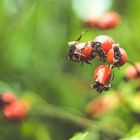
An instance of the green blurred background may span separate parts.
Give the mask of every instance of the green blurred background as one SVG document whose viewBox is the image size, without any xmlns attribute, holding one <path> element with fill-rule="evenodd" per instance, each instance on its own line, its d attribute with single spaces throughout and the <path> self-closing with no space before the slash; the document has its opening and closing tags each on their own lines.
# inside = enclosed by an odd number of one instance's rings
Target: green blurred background
<svg viewBox="0 0 140 140">
<path fill-rule="evenodd" d="M 80 138 L 80 134 L 76 136 L 74 140 L 114 140 L 122 138 L 124 140 L 133 140 L 133 137 L 139 140 L 140 138 L 139 130 L 140 104 L 136 105 L 133 99 L 140 93 L 135 92 L 136 82 L 125 83 L 122 79 L 126 68 L 128 64 L 119 69 L 114 70 L 115 77 L 113 81 L 111 90 L 102 94 L 105 95 L 110 94 L 118 94 L 122 96 L 125 103 L 113 111 L 93 120 L 93 121 L 86 118 L 85 109 L 89 102 L 100 95 L 95 91 L 89 88 L 89 83 L 92 78 L 92 74 L 95 68 L 100 64 L 103 64 L 97 59 L 93 60 L 93 65 L 82 65 L 79 63 L 74 63 L 67 60 L 68 49 L 67 42 L 76 39 L 82 31 L 86 30 L 90 31 L 83 36 L 82 41 L 86 41 L 93 40 L 97 35 L 104 34 L 111 36 L 126 50 L 129 60 L 136 62 L 140 60 L 140 0 L 112 0 L 109 9 L 118 12 L 121 16 L 121 24 L 114 29 L 105 30 L 93 29 L 89 29 L 83 26 L 81 18 L 73 7 L 73 1 L 67 0 L 1 0 L 0 3 L 0 91 L 2 92 L 8 90 L 13 91 L 17 96 L 25 98 L 31 102 L 32 108 L 30 113 L 27 118 L 20 122 L 6 122 L 1 115 L 0 126 L 0 140 L 67 140 L 80 131 L 87 131 L 91 132 L 93 136 L 88 136 L 84 139 Z M 82 123 L 87 123 L 80 120 L 82 117 L 92 122 L 97 121 L 97 126 L 91 129 L 82 125 Z M 110 129 L 106 130 L 105 123 L 109 124 L 111 122 L 110 126 L 117 129 L 117 131 Z M 93 0 L 95 5 L 98 0 Z M 84 11 L 84 8 L 79 10 Z M 89 2 L 89 6 L 91 6 L 90 1 Z M 81 3 L 79 2 L 79 8 Z"/>
</svg>

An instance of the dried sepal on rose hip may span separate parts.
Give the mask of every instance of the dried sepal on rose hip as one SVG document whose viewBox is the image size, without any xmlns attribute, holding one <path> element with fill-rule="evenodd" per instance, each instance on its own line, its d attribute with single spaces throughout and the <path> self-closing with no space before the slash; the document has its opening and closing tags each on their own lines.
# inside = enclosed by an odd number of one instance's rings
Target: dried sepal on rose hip
<svg viewBox="0 0 140 140">
<path fill-rule="evenodd" d="M 115 67 L 119 67 L 125 64 L 127 60 L 127 54 L 124 49 L 119 47 L 119 44 L 113 44 L 112 47 L 113 45 L 112 49 L 109 50 L 107 54 L 107 60 L 109 64 Z"/>
<path fill-rule="evenodd" d="M 88 61 L 90 61 L 97 56 L 100 51 L 101 53 L 101 43 L 99 42 L 94 42 L 90 41 L 85 43 L 86 42 L 80 42 L 81 37 L 83 36 L 81 34 L 76 41 L 74 41 L 68 42 L 69 49 L 68 58 L 69 59 L 76 62 L 80 62 L 90 64 L 90 62 Z"/>
<path fill-rule="evenodd" d="M 110 84 L 111 80 L 111 75 L 112 77 L 111 72 L 111 71 L 110 67 L 109 67 L 105 65 L 100 65 L 102 66 L 97 67 L 95 71 L 94 70 L 93 78 L 94 76 L 94 81 L 91 81 L 91 82 L 90 86 L 95 89 L 96 89 L 96 91 L 100 93 L 105 90 L 105 91 L 109 89 L 111 86 L 111 82 Z"/>
<path fill-rule="evenodd" d="M 83 43 L 73 44 L 72 46 L 72 42 L 69 42 L 69 46 L 70 48 L 68 56 L 69 59 L 76 62 L 84 62 L 89 64 L 90 63 L 89 61 L 93 59 L 93 58 L 98 54 L 94 53 L 93 49 L 92 45 L 93 46 L 92 42 Z"/>
<path fill-rule="evenodd" d="M 101 60 L 106 60 L 106 56 L 108 52 L 112 47 L 112 44 L 116 43 L 115 42 L 110 36 L 104 35 L 100 35 L 96 37 L 94 41 L 90 41 L 86 43 L 84 42 L 80 42 L 81 36 L 80 34 L 80 37 L 75 41 L 73 41 L 68 43 L 69 49 L 68 58 L 73 61 L 78 62 L 84 62 L 90 64 L 90 62 L 88 61 L 90 61 L 96 57 L 97 55 L 99 56 Z"/>
<path fill-rule="evenodd" d="M 5 119 L 10 120 L 20 120 L 26 117 L 29 112 L 29 106 L 27 102 L 23 100 L 18 100 L 16 101 L 11 104 L 4 107 L 3 111 L 3 115 Z"/>
<path fill-rule="evenodd" d="M 82 62 L 89 63 L 89 61 L 93 58 L 91 57 L 96 57 L 92 55 L 90 55 L 93 49 L 91 45 L 93 45 L 89 42 L 90 43 L 80 42 L 80 41 L 84 32 L 75 40 L 77 41 L 74 41 L 68 42 L 69 51 L 68 54 L 68 59 L 76 62 Z"/>
<path fill-rule="evenodd" d="M 106 56 L 108 52 L 112 47 L 112 46 L 115 42 L 110 36 L 104 35 L 101 35 L 97 36 L 94 40 L 94 42 L 98 43 L 97 42 L 101 44 L 100 48 L 99 46 L 98 49 L 100 51 L 97 52 L 99 57 L 103 60 L 107 59 L 106 58 Z"/>
<path fill-rule="evenodd" d="M 136 63 L 132 66 L 128 66 L 126 69 L 125 73 L 125 77 L 129 79 L 135 79 L 140 78 L 140 62 L 139 62 L 137 63 Z"/>
</svg>

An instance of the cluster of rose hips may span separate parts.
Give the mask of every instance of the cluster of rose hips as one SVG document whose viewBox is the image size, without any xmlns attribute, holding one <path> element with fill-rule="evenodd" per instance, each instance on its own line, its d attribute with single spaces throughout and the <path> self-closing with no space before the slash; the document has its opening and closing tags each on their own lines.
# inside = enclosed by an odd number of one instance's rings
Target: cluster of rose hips
<svg viewBox="0 0 140 140">
<path fill-rule="evenodd" d="M 118 13 L 116 12 L 109 12 L 102 14 L 102 15 L 90 18 L 84 21 L 84 23 L 87 27 L 94 28 L 96 27 L 102 29 L 107 29 L 116 27 L 120 22 L 120 17 Z"/>
<path fill-rule="evenodd" d="M 1 94 L 0 95 L 0 110 L 1 110 L 3 115 L 5 119 L 10 120 L 20 120 L 22 119 L 28 114 L 29 108 L 28 104 L 24 100 L 20 100 L 15 97 L 11 92 L 5 92 Z"/>
<path fill-rule="evenodd" d="M 68 59 L 69 59 L 75 62 L 80 62 L 84 63 L 91 64 L 90 61 L 94 59 L 95 57 L 99 57 L 102 62 L 103 59 L 103 61 L 108 63 L 108 65 L 102 65 L 98 67 L 97 68 L 94 72 L 93 78 L 94 76 L 94 81 L 91 81 L 91 87 L 97 90 L 97 92 L 101 93 L 102 91 L 107 90 L 109 89 L 111 85 L 111 81 L 113 76 L 112 71 L 111 73 L 112 68 L 117 67 L 117 68 L 123 65 L 127 60 L 127 55 L 124 49 L 119 46 L 119 44 L 116 44 L 114 40 L 109 36 L 105 35 L 100 35 L 95 38 L 94 41 L 90 41 L 86 43 L 84 42 L 80 42 L 80 40 L 82 36 L 82 34 L 81 34 L 76 41 L 69 42 L 68 44 L 69 48 Z"/>
</svg>

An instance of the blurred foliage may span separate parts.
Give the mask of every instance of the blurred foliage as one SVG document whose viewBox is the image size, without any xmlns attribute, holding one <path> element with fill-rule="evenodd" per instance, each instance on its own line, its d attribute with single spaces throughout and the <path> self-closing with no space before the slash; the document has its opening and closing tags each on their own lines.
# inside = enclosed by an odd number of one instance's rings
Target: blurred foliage
<svg viewBox="0 0 140 140">
<path fill-rule="evenodd" d="M 67 42 L 76 39 L 82 31 L 86 30 L 90 31 L 84 35 L 82 39 L 83 41 L 87 41 L 91 40 L 100 34 L 106 34 L 111 36 L 118 41 L 128 54 L 128 59 L 134 62 L 139 61 L 140 45 L 140 17 L 139 19 L 140 4 L 139 0 L 132 1 L 128 0 L 112 0 L 113 3 L 110 9 L 119 12 L 122 19 L 121 23 L 117 28 L 108 30 L 91 29 L 85 28 L 77 15 L 73 10 L 72 5 L 72 1 L 68 0 L 1 0 L 0 3 L 0 83 L 0 91 L 2 92 L 8 90 L 13 92 L 21 98 L 24 98 L 31 102 L 32 106 L 32 110 L 29 116 L 20 122 L 8 122 L 0 115 L 0 139 L 3 140 L 65 140 L 69 139 L 72 140 L 117 140 L 115 139 L 127 140 L 140 139 L 139 128 L 138 124 L 140 120 L 140 100 L 139 93 L 135 90 L 137 82 L 130 81 L 129 83 L 125 83 L 122 79 L 124 75 L 125 69 L 129 64 L 127 64 L 118 70 L 114 70 L 115 77 L 113 81 L 111 90 L 103 94 L 105 96 L 108 94 L 118 94 L 123 102 L 118 108 L 114 108 L 111 112 L 108 112 L 92 120 L 86 117 L 85 111 L 88 103 L 100 95 L 89 87 L 89 83 L 92 78 L 93 71 L 99 64 L 103 64 L 96 59 L 92 61 L 93 65 L 86 65 L 81 66 L 80 64 L 67 61 L 67 52 L 68 54 Z M 88 131 L 82 134 L 81 131 Z M 73 135 L 78 132 L 81 132 L 79 134 Z"/>
<path fill-rule="evenodd" d="M 93 133 L 89 132 L 84 132 L 86 133 L 81 133 L 77 134 L 72 138 L 69 140 L 85 140 L 98 139 L 98 138 L 97 134 L 92 132 Z"/>
</svg>

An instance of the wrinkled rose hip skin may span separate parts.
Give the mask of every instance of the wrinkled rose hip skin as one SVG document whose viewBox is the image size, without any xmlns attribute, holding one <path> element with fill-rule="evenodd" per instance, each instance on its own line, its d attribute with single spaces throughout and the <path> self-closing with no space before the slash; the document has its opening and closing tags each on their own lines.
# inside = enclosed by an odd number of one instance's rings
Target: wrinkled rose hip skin
<svg viewBox="0 0 140 140">
<path fill-rule="evenodd" d="M 109 67 L 105 65 L 102 65 L 98 67 L 97 68 L 94 73 L 94 81 L 91 82 L 92 89 L 93 88 L 94 88 L 98 91 L 97 92 L 101 93 L 103 90 L 108 90 L 110 86 L 111 71 Z"/>
<path fill-rule="evenodd" d="M 108 63 L 114 66 L 115 67 L 119 67 L 125 64 L 127 60 L 127 55 L 124 49 L 119 47 L 119 45 L 117 44 L 113 44 L 113 48 L 112 49 L 108 51 L 107 55 L 107 59 Z"/>
</svg>

